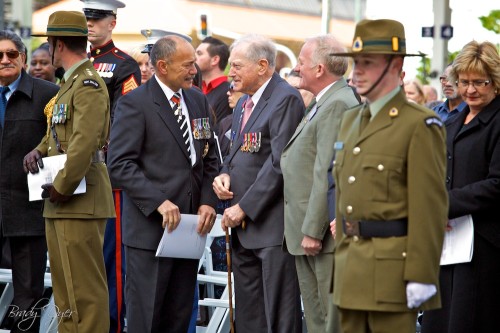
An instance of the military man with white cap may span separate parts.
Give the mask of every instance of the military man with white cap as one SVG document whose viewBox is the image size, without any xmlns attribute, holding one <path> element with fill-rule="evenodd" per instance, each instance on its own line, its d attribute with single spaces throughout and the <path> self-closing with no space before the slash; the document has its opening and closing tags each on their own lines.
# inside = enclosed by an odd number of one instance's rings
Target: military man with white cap
<svg viewBox="0 0 500 333">
<path fill-rule="evenodd" d="M 108 92 L 103 81 L 94 69 L 86 54 L 88 29 L 84 15 L 77 11 L 59 11 L 50 15 L 46 33 L 38 36 L 47 36 L 54 66 L 64 68 L 65 72 L 59 92 L 45 107 L 49 127 L 45 136 L 37 147 L 25 156 L 23 163 L 26 172 L 36 173 L 44 166 L 40 157 L 66 155 L 65 167 L 58 172 L 52 183 L 43 185 L 45 225 L 55 303 L 57 307 L 58 333 L 85 332 L 105 333 L 109 331 L 109 314 L 108 293 L 102 248 L 106 219 L 114 216 L 111 186 L 104 159 L 103 147 L 108 137 L 110 112 Z M 86 193 L 72 195 L 83 178 L 86 183 Z"/>
<path fill-rule="evenodd" d="M 88 39 L 91 45 L 90 58 L 96 70 L 106 84 L 109 93 L 111 112 L 111 123 L 113 122 L 116 105 L 119 98 L 139 86 L 141 79 L 140 68 L 134 59 L 114 45 L 112 38 L 112 32 L 116 24 L 117 9 L 125 7 L 123 2 L 115 0 L 83 0 L 83 11 L 87 20 L 87 26 L 89 30 Z M 115 202 L 116 219 L 109 219 L 106 228 L 104 243 L 104 252 L 110 300 L 110 332 L 123 332 L 125 307 L 124 296 L 125 267 L 123 246 L 121 240 L 121 191 L 113 185 L 113 198 Z"/>
<path fill-rule="evenodd" d="M 115 0 L 80 0 L 84 2 L 83 7 L 83 11 L 87 19 L 87 23 L 89 31 L 89 35 L 88 39 L 91 45 L 90 56 L 96 70 L 106 83 L 110 97 L 111 111 L 111 123 L 114 118 L 114 111 L 118 98 L 123 95 L 136 88 L 140 83 L 140 70 L 134 59 L 114 45 L 112 38 L 112 32 L 116 25 L 116 21 L 117 9 L 125 7 L 123 2 Z"/>
<path fill-rule="evenodd" d="M 395 20 L 363 20 L 357 24 L 351 52 L 334 54 L 353 57 L 357 92 L 367 98 L 367 103 L 344 113 L 335 148 L 334 174 L 336 186 L 336 242 L 334 284 L 334 302 L 340 309 L 341 325 L 344 333 L 392 332 L 415 333 L 417 311 L 440 307 L 439 286 L 439 265 L 448 209 L 448 202 L 445 184 L 446 155 L 444 126 L 434 112 L 407 100 L 399 84 L 404 58 L 407 54 L 404 26 Z"/>
</svg>

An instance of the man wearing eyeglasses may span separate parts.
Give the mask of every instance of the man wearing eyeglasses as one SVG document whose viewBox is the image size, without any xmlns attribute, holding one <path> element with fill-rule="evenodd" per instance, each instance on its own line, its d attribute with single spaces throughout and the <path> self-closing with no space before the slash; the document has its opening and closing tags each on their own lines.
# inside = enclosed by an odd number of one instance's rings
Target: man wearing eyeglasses
<svg viewBox="0 0 500 333">
<path fill-rule="evenodd" d="M 442 88 L 443 95 L 446 97 L 446 100 L 433 108 L 433 109 L 442 120 L 445 121 L 451 118 L 456 115 L 460 112 L 466 107 L 466 103 L 463 101 L 461 96 L 458 92 L 456 85 L 451 82 L 448 77 L 452 67 L 452 63 L 450 63 L 440 77 L 440 81 Z"/>
<path fill-rule="evenodd" d="M 20 166 L 24 157 L 44 136 L 46 128 L 46 119 L 43 112 L 44 106 L 57 92 L 57 86 L 44 80 L 33 78 L 25 72 L 24 67 L 26 56 L 26 49 L 19 36 L 8 31 L 0 31 L 0 112 L 0 216 L 1 266 L 12 268 L 14 295 L 13 301 L 8 311 L 8 318 L 17 318 L 9 326 L 13 333 L 23 330 L 30 332 L 38 332 L 39 320 L 31 327 L 20 322 L 24 317 L 15 317 L 34 308 L 43 295 L 47 247 L 45 239 L 45 231 L 42 214 L 42 201 L 30 202 L 26 176 Z"/>
</svg>

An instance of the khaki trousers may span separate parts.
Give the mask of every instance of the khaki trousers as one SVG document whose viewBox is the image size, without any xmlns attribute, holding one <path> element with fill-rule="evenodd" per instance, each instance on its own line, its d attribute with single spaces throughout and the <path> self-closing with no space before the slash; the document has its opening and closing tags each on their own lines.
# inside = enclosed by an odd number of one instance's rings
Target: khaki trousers
<svg viewBox="0 0 500 333">
<path fill-rule="evenodd" d="M 366 311 L 344 309 L 340 308 L 340 316 L 342 329 L 344 333 L 416 333 L 416 327 L 417 311 L 399 312 Z"/>
<path fill-rule="evenodd" d="M 299 283 L 305 315 L 308 332 L 314 332 L 341 333 L 340 326 L 339 316 L 337 308 L 333 303 L 332 294 L 330 290 L 332 279 L 334 260 L 334 253 L 321 253 L 315 256 L 307 256 L 305 255 L 295 256 L 296 266 Z"/>
<path fill-rule="evenodd" d="M 59 322 L 58 329 L 59 333 L 71 332 L 76 333 L 109 333 L 109 312 L 108 293 L 103 255 L 103 241 L 106 219 L 50 219 L 46 218 L 46 235 L 49 255 L 54 297 Z"/>
</svg>

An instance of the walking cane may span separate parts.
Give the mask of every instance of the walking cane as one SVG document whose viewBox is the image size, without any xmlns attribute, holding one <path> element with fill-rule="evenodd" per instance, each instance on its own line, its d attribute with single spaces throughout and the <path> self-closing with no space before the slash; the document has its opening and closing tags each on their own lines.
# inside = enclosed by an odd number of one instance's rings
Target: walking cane
<svg viewBox="0 0 500 333">
<path fill-rule="evenodd" d="M 230 247 L 229 228 L 226 228 L 225 232 L 226 246 L 226 258 L 228 270 L 228 280 L 229 306 L 230 328 L 230 333 L 234 333 L 233 313 L 232 298 L 232 292 L 231 271 L 231 251 Z"/>
</svg>

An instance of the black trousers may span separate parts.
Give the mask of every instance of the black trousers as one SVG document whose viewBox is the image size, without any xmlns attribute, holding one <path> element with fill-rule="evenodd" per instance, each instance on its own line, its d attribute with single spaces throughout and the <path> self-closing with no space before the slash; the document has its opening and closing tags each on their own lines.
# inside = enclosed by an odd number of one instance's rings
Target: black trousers
<svg viewBox="0 0 500 333">
<path fill-rule="evenodd" d="M 6 315 L 9 328 L 13 331 L 38 332 L 41 307 L 46 303 L 41 299 L 44 292 L 44 276 L 46 268 L 47 254 L 47 248 L 45 236 L 16 236 L 12 237 L 2 237 L 2 262 L 12 269 L 12 273 L 14 292 L 14 298 Z M 37 318 L 29 318 L 34 315 L 36 313 Z"/>
<path fill-rule="evenodd" d="M 197 276 L 198 260 L 156 257 L 154 251 L 125 246 L 125 256 L 127 276 L 125 289 L 126 295 L 127 321 L 127 332 L 132 333 L 183 333 L 187 332 L 192 312 L 193 302 Z"/>
</svg>

